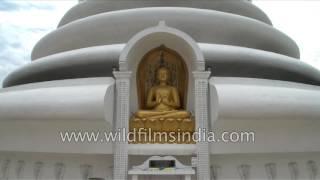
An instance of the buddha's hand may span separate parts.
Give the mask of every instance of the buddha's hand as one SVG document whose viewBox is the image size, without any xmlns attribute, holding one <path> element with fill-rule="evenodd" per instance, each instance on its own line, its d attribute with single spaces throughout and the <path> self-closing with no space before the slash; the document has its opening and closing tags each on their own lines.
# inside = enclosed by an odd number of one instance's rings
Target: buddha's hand
<svg viewBox="0 0 320 180">
<path fill-rule="evenodd" d="M 162 101 L 165 105 L 169 105 L 170 107 L 170 103 L 168 99 L 163 99 L 163 101 Z"/>
</svg>

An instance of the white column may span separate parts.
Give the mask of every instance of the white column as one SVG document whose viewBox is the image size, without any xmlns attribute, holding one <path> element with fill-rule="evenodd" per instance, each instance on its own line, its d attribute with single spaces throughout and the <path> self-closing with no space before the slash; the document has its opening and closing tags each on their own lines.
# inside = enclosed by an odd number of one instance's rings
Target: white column
<svg viewBox="0 0 320 180">
<path fill-rule="evenodd" d="M 121 72 L 123 71 L 115 71 L 113 73 L 116 79 L 116 118 L 115 127 L 114 131 L 125 129 L 126 133 L 127 133 L 129 125 L 129 104 L 130 86 L 130 82 L 131 72 L 127 71 Z M 114 145 L 114 168 L 113 179 L 116 180 L 127 180 L 128 168 L 128 144 L 127 140 L 125 141 L 115 142 Z"/>
<path fill-rule="evenodd" d="M 185 176 L 184 180 L 191 180 L 191 175 L 185 175 Z"/>
<path fill-rule="evenodd" d="M 132 175 L 132 180 L 138 180 L 138 175 Z"/>
<path fill-rule="evenodd" d="M 208 89 L 208 80 L 210 75 L 210 71 L 194 71 L 193 74 L 195 82 L 195 112 L 196 130 L 200 129 L 199 128 L 208 130 L 209 126 L 208 119 L 208 96 L 209 98 Z M 210 178 L 210 159 L 209 144 L 206 140 L 205 142 L 201 141 L 197 142 L 197 179 L 200 180 L 209 180 Z"/>
</svg>

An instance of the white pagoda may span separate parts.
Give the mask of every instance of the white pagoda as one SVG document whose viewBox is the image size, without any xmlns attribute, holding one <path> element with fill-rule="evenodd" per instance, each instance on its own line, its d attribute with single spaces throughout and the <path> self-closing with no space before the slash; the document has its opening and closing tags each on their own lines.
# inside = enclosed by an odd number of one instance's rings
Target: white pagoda
<svg viewBox="0 0 320 180">
<path fill-rule="evenodd" d="M 148 179 L 154 180 L 183 178 L 187 180 L 248 180 L 252 179 L 263 180 L 313 180 L 320 179 L 320 116 L 320 71 L 299 60 L 299 49 L 296 43 L 286 35 L 274 28 L 268 16 L 249 1 L 241 0 L 225 1 L 213 0 L 88 0 L 76 5 L 66 13 L 55 30 L 44 37 L 37 43 L 32 52 L 32 62 L 9 74 L 4 81 L 0 94 L 0 179 L 72 180 L 103 179 L 107 180 Z M 122 129 L 130 133 L 133 127 L 152 127 L 154 131 L 168 131 L 183 128 L 188 132 L 200 129 L 215 132 L 217 142 L 202 141 L 177 143 L 153 142 L 105 141 L 105 132 L 115 132 Z M 159 98 L 155 88 L 161 87 L 161 75 L 156 77 L 158 67 L 171 75 L 163 92 L 167 93 L 167 99 Z M 81 134 L 89 135 L 100 133 L 97 140 L 63 140 L 62 135 L 68 133 Z M 254 141 L 240 142 L 245 132 L 254 133 Z M 152 109 L 154 101 L 172 104 L 167 106 L 161 104 Z M 235 138 L 237 142 L 230 141 Z"/>
</svg>

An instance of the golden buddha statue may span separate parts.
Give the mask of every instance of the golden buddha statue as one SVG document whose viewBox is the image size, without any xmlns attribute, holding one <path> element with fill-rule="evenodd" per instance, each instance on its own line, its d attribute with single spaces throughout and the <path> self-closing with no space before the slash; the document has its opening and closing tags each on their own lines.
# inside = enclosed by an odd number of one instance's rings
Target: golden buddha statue
<svg viewBox="0 0 320 180">
<path fill-rule="evenodd" d="M 178 139 L 184 135 L 184 133 L 193 135 L 195 128 L 195 120 L 191 113 L 184 109 L 187 99 L 188 76 L 186 64 L 180 55 L 176 52 L 164 46 L 160 46 L 160 47 L 153 49 L 144 56 L 138 66 L 137 73 L 137 88 L 138 100 L 140 108 L 137 112 L 133 113 L 129 121 L 129 130 L 132 137 L 138 137 L 142 136 L 142 139 L 135 139 L 135 141 L 129 143 L 195 143 L 191 140 Z M 169 139 L 156 136 L 160 133 L 170 135 Z M 177 138 L 171 142 L 170 140 L 172 136 Z M 146 134 L 140 133 L 140 129 L 143 132 L 149 132 Z M 158 59 L 158 54 L 161 57 Z"/>
<path fill-rule="evenodd" d="M 179 94 L 177 88 L 172 86 L 168 85 L 169 74 L 169 70 L 164 67 L 160 67 L 157 71 L 157 79 L 160 83 L 156 86 L 152 87 L 149 91 L 147 96 L 146 107 L 151 110 L 140 110 L 134 115 L 138 118 L 145 119 L 143 118 L 152 119 L 160 119 L 169 118 L 178 119 L 176 118 L 182 119 L 190 117 L 190 113 L 186 111 L 178 109 L 181 107 Z"/>
</svg>

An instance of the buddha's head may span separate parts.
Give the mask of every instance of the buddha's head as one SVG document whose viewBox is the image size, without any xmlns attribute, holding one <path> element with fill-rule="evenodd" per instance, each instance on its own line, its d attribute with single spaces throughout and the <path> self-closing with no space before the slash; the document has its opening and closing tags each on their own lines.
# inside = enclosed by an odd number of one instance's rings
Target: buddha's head
<svg viewBox="0 0 320 180">
<path fill-rule="evenodd" d="M 167 82 L 169 78 L 169 70 L 165 67 L 160 67 L 157 71 L 157 78 L 159 81 L 160 82 Z"/>
</svg>

